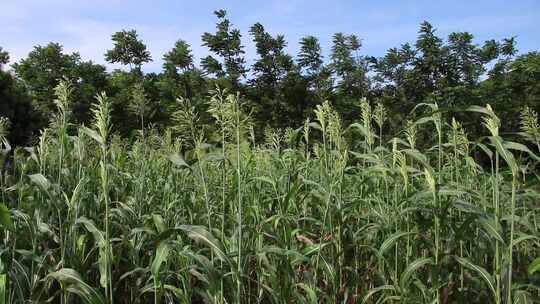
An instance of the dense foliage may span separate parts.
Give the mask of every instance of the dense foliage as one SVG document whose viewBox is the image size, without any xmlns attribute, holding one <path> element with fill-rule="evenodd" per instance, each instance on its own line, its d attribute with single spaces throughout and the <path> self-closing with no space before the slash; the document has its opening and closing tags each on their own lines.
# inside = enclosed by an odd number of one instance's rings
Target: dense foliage
<svg viewBox="0 0 540 304">
<path fill-rule="evenodd" d="M 78 53 L 66 54 L 58 42 L 36 47 L 25 58 L 7 68 L 9 53 L 0 49 L 0 303 L 322 303 L 540 303 L 540 123 L 540 53 L 518 54 L 514 38 L 475 44 L 470 32 L 451 33 L 446 40 L 438 37 L 431 23 L 421 23 L 417 40 L 391 49 L 381 58 L 361 54 L 362 42 L 356 35 L 336 33 L 327 59 L 316 36 L 302 37 L 297 56 L 287 54 L 285 36 L 271 34 L 258 22 L 249 29 L 257 55 L 251 67 L 246 62 L 241 33 L 220 9 L 215 32 L 202 34 L 202 42 L 211 52 L 196 65 L 189 43 L 180 38 L 164 56 L 162 73 L 145 73 L 142 66 L 153 58 L 135 30 L 123 30 L 112 35 L 114 47 L 105 54 L 106 61 L 129 67 L 108 72 L 104 66 L 83 60 Z"/>
<path fill-rule="evenodd" d="M 58 42 L 36 47 L 26 57 L 11 65 L 10 75 L 1 69 L 9 63 L 9 54 L 0 48 L 0 98 L 3 102 L 0 115 L 9 118 L 14 126 L 25 126 L 11 129 L 10 141 L 17 145 L 34 143 L 39 132 L 55 116 L 54 87 L 63 79 L 71 80 L 73 87 L 73 111 L 75 122 L 88 124 L 91 114 L 90 107 L 96 94 L 105 91 L 110 98 L 115 131 L 125 137 L 132 137 L 141 126 L 140 113 L 130 112 L 134 88 L 141 88 L 146 100 L 143 126 L 154 126 L 163 131 L 173 125 L 173 114 L 180 108 L 177 98 L 188 98 L 199 112 L 207 113 L 205 100 L 215 85 L 237 91 L 244 97 L 246 111 L 251 113 L 256 129 L 297 127 L 312 113 L 316 106 L 327 100 L 348 125 L 359 115 L 358 100 L 364 97 L 391 110 L 392 119 L 383 132 L 389 135 L 399 130 L 414 107 L 423 102 L 438 103 L 440 107 L 451 110 L 464 122 L 464 127 L 476 137 L 484 133 L 461 110 L 469 105 L 489 103 L 505 120 L 501 130 L 512 132 L 518 127 L 520 109 L 527 105 L 536 111 L 540 111 L 539 65 L 540 55 L 536 52 L 518 55 L 515 39 L 489 40 L 479 45 L 475 43 L 473 35 L 467 32 L 450 33 L 446 40 L 438 36 L 433 26 L 427 22 L 421 23 L 416 41 L 390 49 L 380 58 L 362 54 L 362 41 L 358 36 L 339 33 L 333 34 L 331 47 L 325 57 L 318 39 L 312 35 L 300 39 L 298 54 L 288 54 L 286 48 L 288 43 L 283 35 L 269 33 L 262 24 L 257 23 L 249 28 L 245 38 L 229 19 L 226 10 L 215 11 L 217 19 L 214 32 L 205 32 L 201 37 L 201 44 L 209 49 L 209 54 L 196 63 L 188 42 L 179 39 L 163 57 L 163 70 L 158 73 L 143 73 L 143 65 L 153 60 L 151 54 L 135 30 L 123 30 L 112 34 L 113 47 L 103 54 L 107 62 L 121 64 L 128 68 L 107 72 L 104 66 L 88 61 L 83 61 L 78 53 L 66 53 Z M 256 53 L 252 63 L 248 64 L 245 57 L 244 39 L 252 39 Z M 207 115 L 200 118 L 205 124 L 212 123 Z"/>
<path fill-rule="evenodd" d="M 2 231 L 0 293 L 10 304 L 49 301 L 57 303 L 516 303 L 537 303 L 540 296 L 540 181 L 539 171 L 540 127 L 537 114 L 529 108 L 523 109 L 520 120 L 521 131 L 513 141 L 500 135 L 500 120 L 490 107 L 471 106 L 465 110 L 479 115 L 487 136 L 471 139 L 459 122 L 436 104 L 423 104 L 415 110 L 419 119 L 405 124 L 393 138 L 382 133 L 391 115 L 380 103 L 373 107 L 365 100 L 359 103 L 360 114 L 351 125 L 345 125 L 327 101 L 317 106 L 309 119 L 297 129 L 266 131 L 260 144 L 250 115 L 246 113 L 239 95 L 217 89 L 206 102 L 208 111 L 200 114 L 187 98 L 181 101 L 181 108 L 174 113 L 173 126 L 160 135 L 159 130 L 143 128 L 133 143 L 112 134 L 112 100 L 103 94 L 98 96 L 91 127 L 74 127 L 70 96 L 75 90 L 63 81 L 55 90 L 57 114 L 50 127 L 43 131 L 35 148 L 17 148 L 2 173 L 0 216 Z M 2 120 L 1 136 L 4 162 L 10 149 L 6 136 L 6 120 Z M 420 146 L 418 136 L 427 130 L 432 135 Z M 135 104 L 144 105 L 144 95 L 134 95 Z M 214 125 L 205 126 L 200 119 L 207 114 Z"/>
</svg>

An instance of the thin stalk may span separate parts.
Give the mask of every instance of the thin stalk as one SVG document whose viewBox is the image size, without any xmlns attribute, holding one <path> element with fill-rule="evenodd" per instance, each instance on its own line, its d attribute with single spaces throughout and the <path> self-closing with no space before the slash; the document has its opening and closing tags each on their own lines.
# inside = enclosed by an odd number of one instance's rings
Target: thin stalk
<svg viewBox="0 0 540 304">
<path fill-rule="evenodd" d="M 515 218 L 516 193 L 516 189 L 517 179 L 516 174 L 513 174 L 512 182 L 511 205 L 511 216 L 510 241 L 508 247 L 508 253 L 507 257 L 509 262 L 508 263 L 508 271 L 507 278 L 508 276 L 507 291 L 507 303 L 512 303 L 512 284 L 513 262 L 513 247 L 514 235 L 515 221 L 514 216 Z"/>
<path fill-rule="evenodd" d="M 237 166 L 236 170 L 237 176 L 237 192 L 238 214 L 238 245 L 237 286 L 237 303 L 241 303 L 241 292 L 242 284 L 241 280 L 242 268 L 242 208 L 241 173 L 241 169 L 240 136 L 240 112 L 238 100 L 236 98 L 235 103 L 236 137 L 236 150 Z"/>
<path fill-rule="evenodd" d="M 496 290 L 496 298 L 495 300 L 496 304 L 501 304 L 501 268 L 500 251 L 500 247 L 499 242 L 495 242 L 495 268 Z M 495 223 L 500 221 L 499 216 L 500 218 L 499 205 L 499 154 L 500 153 L 496 152 L 495 157 L 495 174 L 493 190 L 495 210 Z"/>
</svg>

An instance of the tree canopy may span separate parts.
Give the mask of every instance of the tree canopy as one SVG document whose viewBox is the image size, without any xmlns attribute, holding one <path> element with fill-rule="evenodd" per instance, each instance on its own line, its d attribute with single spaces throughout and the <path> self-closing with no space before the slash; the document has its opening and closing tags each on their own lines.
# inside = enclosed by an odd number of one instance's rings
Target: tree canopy
<svg viewBox="0 0 540 304">
<path fill-rule="evenodd" d="M 105 61 L 112 63 L 119 63 L 130 68 L 108 72 L 104 66 L 83 60 L 77 52 L 65 53 L 61 44 L 57 43 L 36 46 L 26 57 L 11 65 L 13 75 L 3 72 L 3 97 L 10 102 L 3 104 L 2 115 L 15 120 L 19 109 L 28 109 L 35 114 L 32 125 L 33 132 L 46 125 L 54 114 L 54 88 L 62 78 L 73 83 L 74 114 L 78 122 L 86 122 L 91 115 L 90 106 L 98 92 L 105 91 L 112 101 L 113 119 L 118 132 L 123 135 L 134 134 L 134 130 L 150 125 L 164 129 L 174 124 L 173 113 L 179 109 L 178 98 L 190 99 L 191 104 L 202 112 L 206 112 L 205 98 L 216 86 L 239 92 L 258 129 L 297 127 L 310 117 L 316 105 L 328 99 L 347 124 L 358 120 L 360 99 L 366 98 L 372 104 L 385 105 L 394 115 L 384 132 L 390 132 L 409 117 L 419 103 L 436 102 L 447 111 L 455 111 L 457 116 L 466 115 L 457 111 L 473 104 L 490 103 L 495 110 L 505 113 L 509 123 L 502 127 L 512 131 L 517 127 L 520 109 L 525 106 L 540 111 L 539 56 L 537 52 L 518 55 L 515 37 L 478 43 L 471 32 L 455 32 L 441 38 L 434 26 L 426 21 L 420 24 L 416 40 L 391 48 L 381 56 L 371 56 L 363 53 L 361 38 L 355 34 L 337 33 L 332 36 L 331 46 L 326 57 L 317 37 L 310 35 L 300 38 L 298 53 L 294 56 L 287 51 L 288 42 L 283 34 L 270 32 L 259 22 L 249 28 L 249 37 L 253 43 L 255 55 L 247 65 L 241 31 L 234 27 L 225 10 L 214 11 L 217 20 L 214 33 L 206 32 L 201 35 L 202 44 L 210 53 L 202 57 L 198 66 L 189 42 L 179 38 L 163 56 L 163 70 L 157 73 L 143 73 L 142 65 L 153 60 L 146 46 L 135 30 L 123 30 L 112 34 L 113 48 L 106 52 Z M 9 60 L 9 54 L 0 47 L 0 66 L 5 68 Z M 202 117 L 202 123 L 213 124 L 212 117 Z M 136 100 L 144 100 L 144 108 Z M 471 127 L 471 132 L 479 131 Z"/>
</svg>

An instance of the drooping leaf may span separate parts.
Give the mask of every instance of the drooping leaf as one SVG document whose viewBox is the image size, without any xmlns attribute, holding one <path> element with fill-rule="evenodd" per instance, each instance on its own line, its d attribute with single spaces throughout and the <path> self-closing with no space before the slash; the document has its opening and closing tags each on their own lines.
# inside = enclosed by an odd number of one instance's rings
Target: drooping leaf
<svg viewBox="0 0 540 304">
<path fill-rule="evenodd" d="M 39 186 L 42 190 L 46 192 L 50 189 L 51 185 L 50 181 L 44 176 L 42 174 L 38 173 L 39 174 L 33 174 L 29 175 L 30 180 L 35 184 Z"/>
<path fill-rule="evenodd" d="M 519 169 L 514 157 L 512 153 L 504 146 L 502 138 L 498 136 L 491 136 L 489 138 L 492 144 L 503 158 L 511 170 L 514 175 L 517 175 Z"/>
<path fill-rule="evenodd" d="M 81 127 L 82 132 L 94 139 L 94 140 L 100 144 L 100 145 L 104 143 L 104 141 L 97 131 L 96 131 L 84 126 Z"/>
<path fill-rule="evenodd" d="M 479 219 L 479 222 L 484 231 L 492 238 L 498 241 L 503 244 L 505 243 L 502 234 L 502 228 L 500 224 L 501 223 L 496 222 L 494 218 L 486 218 L 484 217 Z"/>
<path fill-rule="evenodd" d="M 56 281 L 60 282 L 65 286 L 69 288 L 68 291 L 72 293 L 77 294 L 85 303 L 92 304 L 106 304 L 101 294 L 96 290 L 86 283 L 81 277 L 78 272 L 72 269 L 68 268 L 63 268 L 47 275 L 47 278 L 56 280 Z"/>
<path fill-rule="evenodd" d="M 385 252 L 389 249 L 401 238 L 408 235 L 412 235 L 416 233 L 417 232 L 397 232 L 391 235 L 383 242 L 378 251 L 378 255 L 382 258 Z"/>
<path fill-rule="evenodd" d="M 155 256 L 151 266 L 151 270 L 152 274 L 154 277 L 158 277 L 161 266 L 167 259 L 170 251 L 170 245 L 166 242 L 161 242 L 158 247 L 157 247 Z"/>
<path fill-rule="evenodd" d="M 433 258 L 429 257 L 424 257 L 426 258 L 420 258 L 410 263 L 401 275 L 400 280 L 400 285 L 402 289 L 406 289 L 407 287 L 410 283 L 409 281 L 413 274 L 420 268 L 426 265 L 430 264 L 434 264 L 434 262 Z"/>
<path fill-rule="evenodd" d="M 527 235 L 522 235 L 517 238 L 513 240 L 512 244 L 512 248 L 519 244 L 519 243 L 530 240 L 537 240 L 540 238 L 534 235 L 529 235 L 525 234 Z"/>
<path fill-rule="evenodd" d="M 511 150 L 519 151 L 527 153 L 530 157 L 534 158 L 536 161 L 540 161 L 540 157 L 539 157 L 535 154 L 526 146 L 520 143 L 513 142 L 509 141 L 504 141 L 504 143 L 503 144 L 506 149 Z"/>
<path fill-rule="evenodd" d="M 182 168 L 188 168 L 190 167 L 185 161 L 183 157 L 178 153 L 173 153 L 175 154 L 170 154 L 168 157 L 171 162 L 177 166 Z"/>
<path fill-rule="evenodd" d="M 471 270 L 472 270 L 482 277 L 482 278 L 492 292 L 494 296 L 496 295 L 495 284 L 495 282 L 492 276 L 482 267 L 473 263 L 469 260 L 465 258 L 457 257 L 455 257 L 458 262 L 465 267 Z"/>
<path fill-rule="evenodd" d="M 179 228 L 187 233 L 188 237 L 195 240 L 200 241 L 212 249 L 216 254 L 219 259 L 226 261 L 230 263 L 230 261 L 224 252 L 222 244 L 203 226 L 185 225 L 181 225 Z"/>
<path fill-rule="evenodd" d="M 93 221 L 85 217 L 81 217 L 76 220 L 76 224 L 82 224 L 94 237 L 95 242 L 101 247 L 105 245 L 105 237 L 103 231 L 99 230 L 95 225 Z"/>
<path fill-rule="evenodd" d="M 98 229 L 95 225 L 93 221 L 83 217 L 76 220 L 76 224 L 81 224 L 93 235 L 95 243 L 98 245 L 99 254 L 98 259 L 98 267 L 100 274 L 100 285 L 104 288 L 108 283 L 109 272 L 108 268 L 110 263 L 111 257 L 110 244 L 107 244 L 104 232 Z"/>
<path fill-rule="evenodd" d="M 396 289 L 394 286 L 390 285 L 381 285 L 383 286 L 376 287 L 368 291 L 368 292 L 364 297 L 362 301 L 362 303 L 366 303 L 369 299 L 377 293 L 379 292 L 386 291 L 396 291 Z"/>
</svg>

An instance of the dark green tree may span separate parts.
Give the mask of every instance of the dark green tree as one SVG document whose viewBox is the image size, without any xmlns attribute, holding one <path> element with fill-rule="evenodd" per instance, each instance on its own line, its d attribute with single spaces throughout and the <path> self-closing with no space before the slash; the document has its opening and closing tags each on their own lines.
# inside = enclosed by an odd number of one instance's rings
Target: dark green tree
<svg viewBox="0 0 540 304">
<path fill-rule="evenodd" d="M 482 100 L 489 102 L 500 117 L 504 117 L 504 123 L 501 128 L 506 131 L 513 132 L 518 129 L 519 119 L 519 113 L 526 105 L 540 113 L 540 81 L 540 52 L 531 52 L 519 56 L 513 60 L 504 57 L 506 67 L 481 83 L 481 88 Z M 506 52 L 507 57 L 516 52 Z M 493 67 L 499 69 L 502 67 Z"/>
<path fill-rule="evenodd" d="M 298 59 L 297 61 L 300 68 L 305 69 L 308 75 L 313 75 L 318 73 L 322 67 L 324 58 L 322 54 L 322 50 L 319 41 L 316 37 L 312 36 L 309 36 L 301 38 L 300 43 L 300 50 L 298 54 Z"/>
<path fill-rule="evenodd" d="M 174 75 L 178 75 L 179 72 L 185 72 L 193 68 L 193 56 L 189 45 L 186 41 L 182 40 L 178 40 L 175 44 L 174 48 L 165 54 L 163 57 L 164 64 L 163 65 L 164 70 L 169 74 Z"/>
<path fill-rule="evenodd" d="M 294 101 L 286 99 L 284 90 L 283 81 L 287 75 L 297 69 L 291 56 L 284 51 L 287 44 L 283 35 L 277 35 L 274 37 L 266 31 L 262 24 L 256 23 L 250 29 L 250 33 L 254 41 L 258 57 L 255 61 L 252 67 L 253 78 L 249 81 L 252 91 L 252 99 L 255 103 L 257 107 L 259 119 L 272 126 L 283 126 L 283 122 L 289 121 L 291 116 L 294 103 L 302 102 L 298 100 Z"/>
<path fill-rule="evenodd" d="M 0 117 L 8 118 L 10 123 L 8 139 L 12 146 L 16 146 L 30 143 L 33 137 L 33 133 L 37 130 L 37 117 L 32 105 L 30 96 L 26 92 L 21 84 L 9 73 L 1 70 L 2 65 L 9 63 L 9 54 L 0 47 Z"/>
<path fill-rule="evenodd" d="M 367 74 L 368 70 L 368 63 L 365 57 L 359 55 L 361 44 L 359 39 L 354 35 L 345 35 L 341 33 L 336 33 L 333 37 L 333 44 L 331 52 L 331 68 L 336 78 L 336 82 L 334 86 L 334 100 L 336 109 L 342 116 L 347 124 L 357 118 L 359 100 L 363 97 L 367 97 L 369 86 Z"/>
<path fill-rule="evenodd" d="M 415 44 L 417 57 L 415 59 L 413 63 L 414 67 L 414 76 L 415 84 L 419 90 L 415 92 L 416 98 L 415 103 L 420 103 L 429 94 L 435 91 L 443 73 L 442 68 L 444 60 L 442 46 L 442 39 L 435 34 L 436 30 L 429 22 L 425 21 L 420 25 L 419 35 Z"/>
<path fill-rule="evenodd" d="M 226 10 L 219 10 L 214 12 L 218 19 L 216 26 L 216 32 L 213 34 L 206 32 L 202 35 L 203 45 L 208 47 L 210 51 L 219 57 L 221 61 L 210 55 L 201 60 L 201 64 L 203 68 L 207 73 L 215 75 L 219 77 L 227 76 L 235 89 L 239 88 L 239 79 L 244 76 L 247 71 L 245 67 L 244 51 L 241 42 L 241 34 L 239 30 L 232 28 L 232 24 L 226 15 Z"/>
<path fill-rule="evenodd" d="M 91 117 L 89 109 L 94 100 L 95 94 L 102 90 L 106 89 L 106 78 L 107 76 L 105 68 L 90 61 L 86 62 L 82 61 L 79 53 L 65 54 L 61 45 L 57 43 L 50 43 L 45 46 L 36 46 L 28 55 L 28 56 L 17 63 L 13 64 L 13 69 L 17 78 L 21 80 L 32 99 L 35 108 L 41 116 L 38 125 L 41 127 L 46 126 L 56 109 L 53 101 L 55 97 L 54 90 L 60 80 L 65 79 L 71 82 L 74 90 L 72 95 L 73 107 L 73 113 L 77 121 L 81 122 L 85 122 Z"/>
<path fill-rule="evenodd" d="M 324 65 L 324 57 L 322 54 L 322 49 L 318 39 L 313 36 L 302 37 L 300 41 L 300 49 L 297 58 L 297 63 L 301 71 L 303 71 L 307 82 L 308 89 L 311 90 L 316 98 L 315 102 L 319 103 L 329 98 L 332 92 L 333 81 L 331 67 L 327 65 Z"/>
<path fill-rule="evenodd" d="M 256 23 L 251 27 L 250 32 L 255 43 L 256 50 L 258 57 L 252 67 L 252 72 L 254 77 L 251 83 L 258 88 L 265 95 L 269 98 L 275 98 L 278 94 L 277 90 L 280 82 L 287 73 L 292 69 L 294 64 L 291 56 L 285 53 L 286 42 L 283 35 L 279 35 L 272 37 L 264 28 L 262 24 Z"/>
<path fill-rule="evenodd" d="M 161 102 L 165 108 L 162 113 L 161 121 L 165 124 L 171 123 L 171 114 L 177 110 L 177 98 L 181 97 L 190 99 L 200 113 L 205 112 L 205 104 L 204 97 L 207 96 L 207 81 L 204 76 L 202 71 L 195 67 L 193 61 L 193 56 L 189 44 L 183 40 L 178 40 L 170 51 L 164 55 L 164 73 L 160 75 L 157 84 Z"/>
<path fill-rule="evenodd" d="M 333 70 L 337 78 L 337 83 L 336 88 L 338 94 L 350 96 L 354 98 L 360 98 L 365 96 L 368 87 L 367 78 L 367 62 L 364 57 L 359 56 L 359 51 L 361 47 L 360 40 L 354 35 L 350 35 L 348 36 L 341 33 L 336 33 L 333 37 L 333 43 L 331 55 L 332 65 Z"/>
<path fill-rule="evenodd" d="M 123 65 L 129 65 L 131 71 L 134 67 L 136 71 L 140 71 L 142 64 L 152 61 L 150 53 L 147 49 L 145 44 L 138 37 L 138 33 L 134 30 L 123 30 L 113 34 L 112 39 L 114 43 L 113 49 L 109 50 L 105 53 L 105 58 L 107 62 L 114 63 L 119 63 Z"/>
</svg>

